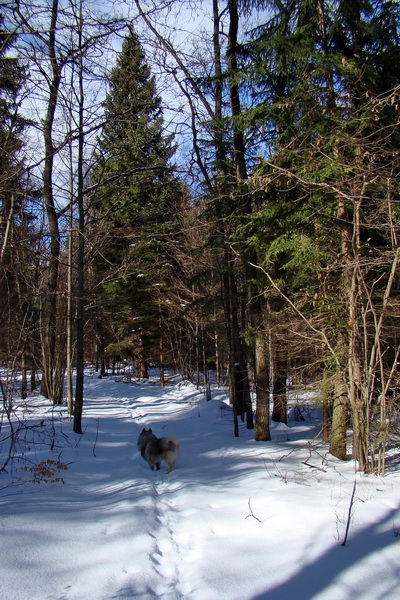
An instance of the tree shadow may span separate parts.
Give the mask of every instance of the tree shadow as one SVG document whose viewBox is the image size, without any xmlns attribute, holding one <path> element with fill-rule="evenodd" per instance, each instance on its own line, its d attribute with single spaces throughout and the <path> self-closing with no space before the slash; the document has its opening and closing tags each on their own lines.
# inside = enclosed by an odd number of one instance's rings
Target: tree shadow
<svg viewBox="0 0 400 600">
<path fill-rule="evenodd" d="M 398 537 L 393 529 L 393 520 L 400 515 L 398 510 L 392 508 L 386 516 L 372 526 L 362 530 L 349 538 L 346 546 L 338 544 L 312 562 L 304 566 L 288 580 L 268 590 L 252 597 L 252 600 L 308 600 L 314 598 L 322 598 L 321 594 L 325 591 L 324 598 L 349 598 L 356 600 L 368 597 L 377 600 L 385 598 L 393 598 L 395 590 L 387 588 L 398 580 L 397 593 L 400 598 L 400 566 L 395 558 L 389 567 L 396 572 L 387 578 L 386 588 L 372 595 L 374 586 L 384 585 L 384 577 L 379 581 L 381 574 L 371 569 L 366 577 L 367 570 L 363 567 L 361 575 L 351 571 L 362 561 L 399 543 Z M 339 586 L 343 586 L 346 590 L 341 590 Z"/>
</svg>

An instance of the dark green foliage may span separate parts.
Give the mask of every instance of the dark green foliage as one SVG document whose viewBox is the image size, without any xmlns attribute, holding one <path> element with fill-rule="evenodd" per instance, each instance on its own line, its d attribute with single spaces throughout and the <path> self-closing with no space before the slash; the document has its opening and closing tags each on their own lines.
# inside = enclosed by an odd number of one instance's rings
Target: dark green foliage
<svg viewBox="0 0 400 600">
<path fill-rule="evenodd" d="M 160 322 L 160 295 L 170 279 L 173 265 L 171 255 L 176 225 L 176 215 L 183 197 L 183 187 L 173 175 L 170 160 L 174 151 L 171 137 L 164 133 L 159 97 L 142 49 L 136 35 L 132 32 L 126 39 L 110 80 L 110 90 L 105 104 L 106 120 L 99 142 L 101 150 L 93 176 L 99 185 L 94 204 L 99 251 L 96 261 L 96 275 L 100 282 L 99 302 L 113 333 L 110 342 L 130 344 L 132 356 L 149 358 L 159 336 Z M 118 304 L 118 311 L 112 310 Z"/>
<path fill-rule="evenodd" d="M 15 41 L 15 36 L 3 29 L 3 19 L 0 13 L 0 130 L 1 174 L 8 169 L 16 159 L 16 153 L 21 147 L 21 134 L 23 129 L 26 125 L 26 120 L 21 117 L 18 110 L 19 93 L 22 85 L 26 77 L 26 70 L 17 59 L 11 57 L 7 54 Z"/>
<path fill-rule="evenodd" d="M 263 163 L 257 168 L 256 177 L 261 177 L 265 193 L 258 193 L 259 210 L 253 218 L 254 237 L 250 236 L 256 244 L 264 243 L 266 259 L 279 258 L 280 268 L 295 268 L 299 279 L 302 264 L 311 263 L 317 270 L 340 248 L 331 233 L 336 218 L 338 197 L 334 187 L 350 194 L 356 178 L 362 175 L 357 157 L 366 138 L 371 142 L 378 139 L 383 126 L 391 126 L 395 123 L 397 107 L 380 110 L 378 123 L 370 97 L 390 90 L 400 83 L 398 29 L 399 6 L 393 2 L 345 1 L 334 4 L 312 0 L 297 2 L 285 0 L 265 25 L 259 28 L 248 51 L 253 60 L 253 89 L 260 106 L 249 114 L 249 125 L 262 128 L 267 132 L 274 132 L 269 139 L 273 166 Z M 327 258 L 322 257 L 322 247 L 327 249 Z M 325 11 L 323 23 L 321 19 L 321 6 Z M 389 152 L 395 150 L 396 143 Z"/>
<path fill-rule="evenodd" d="M 253 60 L 252 76 L 254 97 L 258 104 L 248 116 L 248 127 L 262 128 L 269 151 L 268 157 L 260 162 L 253 176 L 257 212 L 241 225 L 250 242 L 259 252 L 260 262 L 266 276 L 266 293 L 275 312 L 274 322 L 279 321 L 283 298 L 279 301 L 279 289 L 295 310 L 287 339 L 292 343 L 291 362 L 296 356 L 292 334 L 303 336 L 302 324 L 306 321 L 312 332 L 322 331 L 333 357 L 336 389 L 346 389 L 355 424 L 355 455 L 363 469 L 368 470 L 368 433 L 357 425 L 368 420 L 367 415 L 374 397 L 376 380 L 389 378 L 396 352 L 394 329 L 386 316 L 386 327 L 378 330 L 371 314 L 380 314 L 384 301 L 387 285 L 394 299 L 397 287 L 391 284 L 388 274 L 396 265 L 395 245 L 398 233 L 398 216 L 391 199 L 399 177 L 399 145 L 398 126 L 400 71 L 399 52 L 399 7 L 397 2 L 345 0 L 334 3 L 318 0 L 286 1 L 278 3 L 268 22 L 258 30 L 248 51 Z M 378 334 L 387 349 L 387 357 L 380 359 L 381 374 L 375 373 L 375 384 L 371 384 L 371 359 L 366 358 L 376 342 Z M 324 363 L 326 355 L 321 345 L 318 360 Z M 299 350 L 303 356 L 311 350 L 304 343 Z M 277 322 L 278 335 L 284 336 L 284 330 Z M 341 424 L 341 436 L 347 427 L 347 422 Z M 302 321 L 292 321 L 301 312 Z M 342 447 L 345 440 L 334 440 Z"/>
<path fill-rule="evenodd" d="M 24 83 L 27 75 L 26 70 L 17 59 L 12 57 L 16 37 L 4 29 L 3 20 L 0 15 L 0 326 L 2 333 L 0 345 L 0 360 L 3 365 L 15 363 L 15 357 L 28 352 L 28 340 L 32 342 L 32 331 L 35 327 L 34 318 L 34 287 L 38 233 L 35 230 L 35 217 L 32 210 L 32 190 L 28 189 L 21 152 L 23 146 L 22 135 L 27 122 L 20 114 L 19 105 Z"/>
<path fill-rule="evenodd" d="M 21 176 L 21 166 L 19 152 L 22 146 L 22 133 L 27 121 L 20 116 L 19 110 L 20 92 L 26 77 L 26 70 L 17 59 L 13 58 L 9 55 L 15 41 L 15 36 L 3 29 L 3 20 L 0 13 L 0 189 L 1 209 L 4 223 L 9 213 L 12 192 L 17 191 L 18 181 Z"/>
</svg>

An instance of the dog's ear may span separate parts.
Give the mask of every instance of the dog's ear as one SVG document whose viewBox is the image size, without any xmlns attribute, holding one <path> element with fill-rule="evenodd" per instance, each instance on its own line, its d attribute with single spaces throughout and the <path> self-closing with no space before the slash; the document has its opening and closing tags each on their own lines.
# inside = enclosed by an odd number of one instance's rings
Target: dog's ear
<svg viewBox="0 0 400 600">
<path fill-rule="evenodd" d="M 152 429 L 150 427 L 149 432 L 150 433 L 152 433 Z"/>
<path fill-rule="evenodd" d="M 144 433 L 145 432 L 145 428 L 143 428 L 141 433 Z"/>
</svg>

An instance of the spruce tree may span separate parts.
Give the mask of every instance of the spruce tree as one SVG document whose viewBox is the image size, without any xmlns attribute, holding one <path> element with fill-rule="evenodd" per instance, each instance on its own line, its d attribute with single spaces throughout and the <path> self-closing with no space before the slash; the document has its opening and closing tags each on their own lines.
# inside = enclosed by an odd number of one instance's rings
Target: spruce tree
<svg viewBox="0 0 400 600">
<path fill-rule="evenodd" d="M 22 132 L 28 121 L 21 117 L 19 109 L 19 94 L 26 76 L 25 69 L 17 59 L 13 58 L 8 54 L 15 41 L 15 36 L 4 29 L 3 20 L 0 13 L 0 187 L 2 223 L 7 223 L 8 217 L 12 208 L 11 203 L 17 201 L 15 193 L 12 201 L 13 192 L 16 192 L 16 187 L 21 174 L 21 166 L 19 152 L 22 146 Z"/>
<path fill-rule="evenodd" d="M 165 134 L 160 99 L 157 94 L 155 82 L 136 34 L 132 31 L 125 40 L 116 65 L 111 74 L 109 91 L 105 104 L 106 121 L 99 140 L 100 150 L 93 178 L 99 185 L 95 203 L 96 231 L 102 235 L 102 245 L 96 261 L 96 275 L 101 283 L 100 301 L 105 319 L 109 325 L 109 351 L 117 355 L 132 355 L 139 361 L 139 375 L 146 376 L 146 365 L 155 348 L 159 346 L 161 293 L 171 275 L 171 241 L 174 231 L 174 218 L 183 194 L 183 187 L 173 175 L 170 160 L 174 151 L 171 137 Z M 119 309 L 117 313 L 112 310 L 117 300 Z"/>
<path fill-rule="evenodd" d="M 398 138 L 396 127 L 399 77 L 398 6 L 394 3 L 345 0 L 334 5 L 320 0 L 293 3 L 287 0 L 259 33 L 252 50 L 257 59 L 254 77 L 259 104 L 251 114 L 249 122 L 252 126 L 262 126 L 269 144 L 270 160 L 257 171 L 264 179 L 264 193 L 259 196 L 260 206 L 254 222 L 253 241 L 264 249 L 266 271 L 277 286 L 268 293 L 273 297 L 277 288 L 303 316 L 314 335 L 320 329 L 320 357 L 332 376 L 333 417 L 332 422 L 331 452 L 341 458 L 346 458 L 346 432 L 351 414 L 354 435 L 353 454 L 364 471 L 370 468 L 370 443 L 369 430 L 373 410 L 378 413 L 388 386 L 375 386 L 381 375 L 371 373 L 372 360 L 366 358 L 379 343 L 376 336 L 383 333 L 365 315 L 371 312 L 382 315 L 385 293 L 392 284 L 389 275 L 396 268 L 397 254 L 393 252 L 393 226 L 387 227 L 392 208 L 386 212 L 389 182 L 394 185 L 393 173 L 397 172 Z M 387 385 L 393 363 L 380 357 L 379 366 Z M 386 338 L 389 343 L 388 355 L 396 356 L 393 339 Z M 295 335 L 304 335 L 301 326 Z"/>
<path fill-rule="evenodd" d="M 34 236 L 34 216 L 28 208 L 31 191 L 27 189 L 24 173 L 24 166 L 21 154 L 22 146 L 22 133 L 28 122 L 21 115 L 19 109 L 20 96 L 26 76 L 26 69 L 16 58 L 11 57 L 16 36 L 4 29 L 3 20 L 0 15 L 0 326 L 2 332 L 0 350 L 2 365 L 11 364 L 17 354 L 26 352 L 26 343 L 30 333 L 28 330 L 31 323 L 32 311 L 31 296 L 27 297 L 27 287 L 31 284 Z"/>
</svg>

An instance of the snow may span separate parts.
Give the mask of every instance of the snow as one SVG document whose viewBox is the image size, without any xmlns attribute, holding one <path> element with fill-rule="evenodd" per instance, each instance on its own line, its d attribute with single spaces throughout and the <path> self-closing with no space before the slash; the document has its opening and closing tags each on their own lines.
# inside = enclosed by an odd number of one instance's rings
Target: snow
<svg viewBox="0 0 400 600">
<path fill-rule="evenodd" d="M 64 407 L 52 407 L 42 396 L 32 396 L 18 406 L 17 414 L 36 429 L 26 431 L 26 454 L 6 473 L 0 474 L 0 600 L 179 600 L 398 600 L 400 593 L 400 477 L 393 464 L 385 478 L 355 473 L 353 462 L 341 462 L 331 457 L 319 436 L 315 410 L 305 411 L 306 421 L 272 426 L 273 442 L 254 442 L 252 432 L 241 426 L 239 439 L 233 436 L 232 414 L 223 390 L 213 389 L 211 402 L 191 384 L 169 383 L 164 389 L 153 382 L 127 382 L 91 377 L 85 378 L 84 435 L 72 434 L 72 423 Z M 181 439 L 181 454 L 172 472 L 168 475 L 164 464 L 160 472 L 151 471 L 135 447 L 141 428 L 150 426 L 158 436 L 175 435 Z M 51 458 L 68 466 L 54 475 L 62 481 L 33 483 L 34 466 Z M 347 543 L 343 544 L 354 482 L 356 486 Z"/>
</svg>

